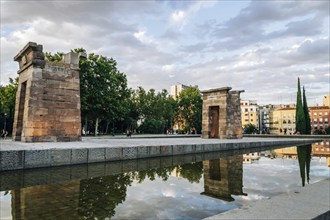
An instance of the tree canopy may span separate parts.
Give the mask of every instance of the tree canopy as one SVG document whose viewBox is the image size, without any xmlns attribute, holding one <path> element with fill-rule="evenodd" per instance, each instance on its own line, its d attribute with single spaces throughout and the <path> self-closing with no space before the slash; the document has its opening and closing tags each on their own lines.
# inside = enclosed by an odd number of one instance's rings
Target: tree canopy
<svg viewBox="0 0 330 220">
<path fill-rule="evenodd" d="M 181 120 L 183 124 L 184 132 L 191 132 L 196 131 L 194 132 L 200 133 L 202 128 L 202 108 L 203 102 L 201 93 L 198 87 L 189 86 L 189 87 L 182 91 L 179 95 L 178 99 L 179 111 L 178 118 L 179 122 Z"/>
<path fill-rule="evenodd" d="M 11 134 L 12 130 L 14 115 L 15 108 L 16 94 L 18 86 L 18 77 L 14 78 L 16 79 L 9 78 L 9 84 L 5 86 L 0 86 L 0 103 L 1 123 L 1 127 L 2 127 L 6 126 L 6 130 Z"/>
</svg>

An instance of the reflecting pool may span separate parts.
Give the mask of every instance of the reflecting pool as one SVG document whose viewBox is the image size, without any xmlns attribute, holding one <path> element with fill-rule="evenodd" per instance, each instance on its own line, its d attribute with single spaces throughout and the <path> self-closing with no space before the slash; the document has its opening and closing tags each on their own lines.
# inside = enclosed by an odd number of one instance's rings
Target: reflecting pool
<svg viewBox="0 0 330 220">
<path fill-rule="evenodd" d="M 241 154 L 241 152 L 223 155 L 219 155 L 215 158 L 164 167 L 151 168 L 144 170 L 135 170 L 103 176 L 99 169 L 82 168 L 80 172 L 87 172 L 86 178 L 76 178 L 78 168 L 75 172 L 66 173 L 67 167 L 60 168 L 62 175 L 49 175 L 50 171 L 44 170 L 36 171 L 38 175 L 33 175 L 27 172 L 19 172 L 9 173 L 19 179 L 20 183 L 5 184 L 5 180 L 1 180 L 4 184 L 0 190 L 0 219 L 142 219 L 202 219 L 231 209 L 238 208 L 255 200 L 266 199 L 279 194 L 300 191 L 302 186 L 302 166 L 297 153 L 287 154 L 286 149 L 281 149 Z M 309 160 L 309 184 L 328 178 L 330 169 L 327 165 L 327 160 L 329 156 L 321 155 L 316 156 L 310 153 L 310 158 L 303 156 Z M 97 164 L 106 168 L 107 164 Z M 158 162 L 149 160 L 149 164 Z"/>
</svg>

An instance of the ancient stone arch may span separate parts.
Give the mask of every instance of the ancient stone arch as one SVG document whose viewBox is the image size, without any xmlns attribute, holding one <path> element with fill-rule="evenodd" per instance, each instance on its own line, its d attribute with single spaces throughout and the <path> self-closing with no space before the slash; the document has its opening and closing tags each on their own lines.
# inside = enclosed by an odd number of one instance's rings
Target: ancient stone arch
<svg viewBox="0 0 330 220">
<path fill-rule="evenodd" d="M 229 139 L 242 138 L 242 125 L 241 120 L 240 97 L 240 93 L 245 91 L 244 90 L 236 91 L 229 91 L 233 88 L 229 87 L 225 87 L 221 88 L 213 89 L 202 91 L 203 95 L 203 101 L 202 124 L 202 138 L 208 138 Z"/>
<path fill-rule="evenodd" d="M 71 52 L 65 55 L 63 60 L 59 62 L 51 62 L 45 60 L 41 45 L 30 41 L 13 59 L 19 63 L 19 83 L 16 98 L 13 132 L 13 140 L 27 142 L 56 141 L 81 141 L 80 89 L 79 68 L 79 56 L 87 56 L 84 54 L 79 54 Z"/>
</svg>

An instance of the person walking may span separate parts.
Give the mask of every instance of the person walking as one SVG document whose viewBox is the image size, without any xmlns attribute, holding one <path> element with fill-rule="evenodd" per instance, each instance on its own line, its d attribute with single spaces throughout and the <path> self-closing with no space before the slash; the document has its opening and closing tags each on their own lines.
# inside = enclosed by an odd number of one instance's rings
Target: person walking
<svg viewBox="0 0 330 220">
<path fill-rule="evenodd" d="M 4 129 L 2 129 L 1 137 L 4 139 L 6 139 L 7 134 L 8 136 L 8 131 L 7 131 Z"/>
</svg>

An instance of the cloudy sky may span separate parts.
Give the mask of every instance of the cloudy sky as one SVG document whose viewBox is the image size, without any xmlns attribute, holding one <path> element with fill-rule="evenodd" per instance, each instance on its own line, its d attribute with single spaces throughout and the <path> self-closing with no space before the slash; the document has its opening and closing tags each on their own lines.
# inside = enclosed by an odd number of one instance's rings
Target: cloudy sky
<svg viewBox="0 0 330 220">
<path fill-rule="evenodd" d="M 118 69 L 127 75 L 129 87 L 136 89 L 139 85 L 148 90 L 152 88 L 158 90 L 165 89 L 170 90 L 170 86 L 179 83 L 198 86 L 201 90 L 226 86 L 245 91 L 241 98 L 257 100 L 260 104 L 277 103 L 294 103 L 296 98 L 297 78 L 301 77 L 301 82 L 305 87 L 309 105 L 322 104 L 322 97 L 330 92 L 329 55 L 329 20 L 330 8 L 328 0 L 270 1 L 166 1 L 161 0 L 89 1 L 80 0 L 70 1 L 1 1 L 1 84 L 7 84 L 9 77 L 17 77 L 18 64 L 13 61 L 13 57 L 30 41 L 43 45 L 44 51 L 55 52 L 68 52 L 72 49 L 83 47 L 90 53 L 95 53 L 114 58 L 118 64 Z"/>
</svg>

